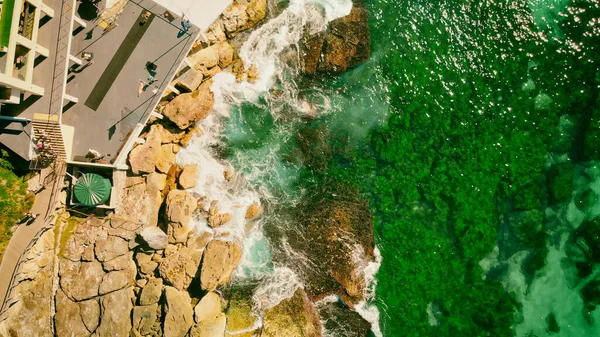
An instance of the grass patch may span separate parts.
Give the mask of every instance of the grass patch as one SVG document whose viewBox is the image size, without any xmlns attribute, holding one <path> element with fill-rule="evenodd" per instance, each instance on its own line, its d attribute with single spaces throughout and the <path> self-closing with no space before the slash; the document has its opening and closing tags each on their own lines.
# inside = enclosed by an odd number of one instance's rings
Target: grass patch
<svg viewBox="0 0 600 337">
<path fill-rule="evenodd" d="M 58 256 L 63 257 L 64 250 L 66 246 L 68 240 L 72 235 L 76 226 L 82 221 L 82 219 L 74 216 L 70 216 L 72 217 L 68 217 L 64 223 L 64 227 L 60 235 L 59 250 Z"/>
<path fill-rule="evenodd" d="M 18 223 L 23 218 L 24 214 L 30 210 L 35 199 L 35 195 L 27 192 L 27 183 L 23 177 L 19 177 L 14 173 L 12 164 L 6 159 L 7 153 L 2 149 L 2 158 L 0 158 L 0 260 L 2 259 L 6 248 L 12 236 L 12 227 Z"/>
</svg>

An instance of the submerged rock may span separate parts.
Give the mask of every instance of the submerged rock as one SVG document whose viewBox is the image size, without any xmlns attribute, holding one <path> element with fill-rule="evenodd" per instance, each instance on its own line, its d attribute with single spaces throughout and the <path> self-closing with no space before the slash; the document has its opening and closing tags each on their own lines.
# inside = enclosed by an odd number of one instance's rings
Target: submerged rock
<svg viewBox="0 0 600 337">
<path fill-rule="evenodd" d="M 339 302 L 333 302 L 318 306 L 321 319 L 324 322 L 324 326 L 327 331 L 334 331 L 341 336 L 348 337 L 364 337 L 368 336 L 371 328 L 370 323 L 364 319 L 361 315 L 345 306 Z"/>
<path fill-rule="evenodd" d="M 368 23 L 368 10 L 362 5 L 355 1 L 350 14 L 344 17 L 331 21 L 326 32 L 322 32 L 311 36 L 307 36 L 303 39 L 301 48 L 304 64 L 303 71 L 307 74 L 314 74 L 318 72 L 328 72 L 341 73 L 366 61 L 370 55 L 370 35 Z"/>
<path fill-rule="evenodd" d="M 219 315 L 211 319 L 201 321 L 195 325 L 191 328 L 189 336 L 192 337 L 221 337 L 225 336 L 226 320 L 225 314 L 221 313 Z"/>
<path fill-rule="evenodd" d="M 284 300 L 274 307 L 264 311 L 263 330 L 261 336 L 268 337 L 278 337 L 282 336 L 291 337 L 318 337 L 322 336 L 321 326 L 318 312 L 311 302 L 303 289 L 299 288 L 291 298 Z"/>
</svg>

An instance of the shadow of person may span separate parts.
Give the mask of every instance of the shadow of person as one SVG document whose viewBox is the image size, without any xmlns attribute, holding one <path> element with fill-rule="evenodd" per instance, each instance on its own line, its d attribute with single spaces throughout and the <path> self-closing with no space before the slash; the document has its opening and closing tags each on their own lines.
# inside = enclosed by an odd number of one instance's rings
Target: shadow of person
<svg viewBox="0 0 600 337">
<path fill-rule="evenodd" d="M 90 21 L 96 19 L 98 16 L 98 8 L 92 2 L 88 0 L 85 0 L 80 2 L 77 12 L 80 18 Z"/>
<path fill-rule="evenodd" d="M 177 34 L 177 38 L 180 38 L 184 36 L 185 34 L 186 36 L 186 31 L 182 30 L 179 30 L 179 33 Z"/>
</svg>

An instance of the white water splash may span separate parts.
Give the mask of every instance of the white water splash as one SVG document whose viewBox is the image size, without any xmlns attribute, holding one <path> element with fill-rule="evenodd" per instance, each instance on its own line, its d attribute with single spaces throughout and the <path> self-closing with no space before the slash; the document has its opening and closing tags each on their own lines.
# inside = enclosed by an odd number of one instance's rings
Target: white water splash
<svg viewBox="0 0 600 337">
<path fill-rule="evenodd" d="M 373 252 L 374 261 L 369 261 L 363 270 L 366 287 L 363 296 L 363 300 L 355 306 L 355 310 L 366 320 L 371 324 L 372 331 L 376 337 L 383 337 L 380 326 L 380 313 L 375 303 L 376 290 L 377 282 L 376 275 L 381 265 L 382 259 L 379 249 L 376 246 Z"/>
<path fill-rule="evenodd" d="M 272 265 L 270 247 L 260 224 L 256 224 L 250 232 L 246 232 L 245 212 L 249 205 L 273 197 L 266 187 L 248 185 L 243 177 L 238 176 L 232 181 L 226 181 L 224 171 L 231 168 L 229 164 L 215 158 L 210 148 L 221 142 L 220 136 L 232 105 L 255 102 L 276 84 L 283 94 L 282 99 L 297 112 L 310 115 L 330 109 L 330 100 L 324 95 L 322 106 L 299 99 L 295 82 L 284 74 L 291 70 L 279 55 L 291 46 L 297 46 L 305 29 L 315 33 L 324 29 L 329 21 L 349 14 L 352 7 L 352 0 L 292 0 L 289 5 L 281 14 L 267 22 L 251 34 L 240 50 L 239 55 L 247 67 L 256 66 L 260 77 L 256 83 L 238 82 L 233 74 L 223 72 L 214 76 L 212 88 L 215 99 L 213 114 L 198 123 L 203 132 L 201 136 L 194 138 L 187 147 L 181 150 L 176 160 L 180 166 L 195 163 L 199 164 L 198 185 L 189 191 L 206 199 L 204 206 L 206 212 L 212 200 L 218 201 L 220 213 L 232 213 L 232 220 L 216 229 L 209 228 L 206 219 L 199 217 L 192 220 L 193 229 L 197 232 L 209 231 L 218 236 L 232 238 L 243 242 L 243 258 L 233 278 L 261 280 L 253 295 L 254 309 L 261 311 L 273 307 L 293 295 L 298 288 L 303 286 L 298 276 L 290 268 Z M 356 311 L 371 324 L 373 331 L 377 337 L 382 336 L 379 324 L 379 312 L 374 304 L 375 290 L 377 282 L 375 275 L 381 263 L 380 251 L 375 247 L 375 261 L 364 261 L 362 269 L 366 283 L 364 298 L 356 307 Z"/>
</svg>

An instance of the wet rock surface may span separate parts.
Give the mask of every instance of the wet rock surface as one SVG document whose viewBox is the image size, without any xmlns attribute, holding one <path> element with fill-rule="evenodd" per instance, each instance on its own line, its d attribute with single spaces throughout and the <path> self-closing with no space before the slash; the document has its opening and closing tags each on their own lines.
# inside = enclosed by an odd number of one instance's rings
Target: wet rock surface
<svg viewBox="0 0 600 337">
<path fill-rule="evenodd" d="M 304 63 L 303 71 L 307 74 L 324 73 L 341 73 L 362 63 L 366 62 L 370 55 L 370 35 L 368 23 L 369 14 L 364 5 L 358 1 L 354 1 L 353 7 L 349 15 L 330 22 L 326 31 L 318 33 L 314 35 L 306 35 L 302 41 L 301 52 Z"/>
</svg>

